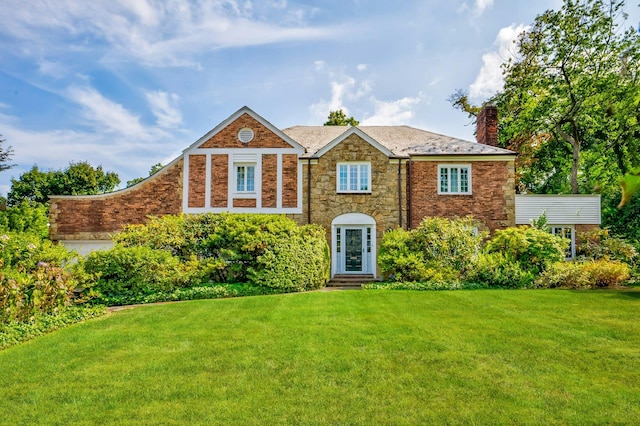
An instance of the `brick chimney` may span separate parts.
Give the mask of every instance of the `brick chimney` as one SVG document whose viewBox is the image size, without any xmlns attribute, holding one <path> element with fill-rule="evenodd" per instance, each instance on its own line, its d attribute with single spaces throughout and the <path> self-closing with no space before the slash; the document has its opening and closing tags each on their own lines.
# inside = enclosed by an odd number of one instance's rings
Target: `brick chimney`
<svg viewBox="0 0 640 426">
<path fill-rule="evenodd" d="M 498 146 L 498 111 L 496 105 L 485 104 L 477 115 L 477 125 L 476 134 L 477 142 L 479 143 L 496 147 Z"/>
</svg>

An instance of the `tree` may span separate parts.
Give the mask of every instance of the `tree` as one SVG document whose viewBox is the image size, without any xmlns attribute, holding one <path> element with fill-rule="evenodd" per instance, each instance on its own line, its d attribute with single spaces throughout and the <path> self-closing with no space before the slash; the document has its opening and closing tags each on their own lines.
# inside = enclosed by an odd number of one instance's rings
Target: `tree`
<svg viewBox="0 0 640 426">
<path fill-rule="evenodd" d="M 156 163 L 156 164 L 152 166 L 149 172 L 149 177 L 153 175 L 163 168 L 164 166 L 160 163 Z M 146 178 L 142 177 L 138 177 L 127 181 L 126 186 L 129 187 L 134 185 L 146 179 Z"/>
<path fill-rule="evenodd" d="M 0 134 L 0 172 L 7 170 L 15 166 L 9 163 L 13 154 L 13 150 L 11 146 L 9 146 L 6 148 L 2 148 L 2 144 L 7 141 L 1 137 L 3 136 Z"/>
<path fill-rule="evenodd" d="M 113 172 L 104 172 L 102 166 L 94 167 L 87 162 L 71 163 L 65 170 L 53 170 L 42 172 L 36 164 L 28 171 L 24 173 L 17 179 L 11 179 L 12 184 L 7 199 L 7 205 L 12 206 L 20 204 L 24 200 L 41 204 L 47 204 L 50 195 L 93 195 L 113 191 L 120 182 L 118 175 Z"/>
<path fill-rule="evenodd" d="M 358 121 L 352 116 L 347 118 L 346 115 L 342 109 L 335 111 L 330 111 L 328 118 L 328 121 L 324 123 L 324 126 L 345 126 L 349 125 L 355 127 L 359 125 L 359 121 Z"/>
<path fill-rule="evenodd" d="M 549 10 L 538 16 L 531 28 L 520 35 L 516 43 L 516 58 L 503 65 L 505 88 L 490 100 L 500 110 L 500 144 L 520 152 L 518 166 L 520 190 L 539 192 L 569 192 L 591 191 L 594 186 L 610 186 L 638 160 L 640 143 L 640 44 L 638 35 L 632 28 L 622 31 L 621 26 L 626 18 L 623 12 L 625 0 L 565 0 L 560 11 Z M 454 106 L 470 114 L 474 111 L 462 92 L 458 92 L 450 98 Z"/>
</svg>

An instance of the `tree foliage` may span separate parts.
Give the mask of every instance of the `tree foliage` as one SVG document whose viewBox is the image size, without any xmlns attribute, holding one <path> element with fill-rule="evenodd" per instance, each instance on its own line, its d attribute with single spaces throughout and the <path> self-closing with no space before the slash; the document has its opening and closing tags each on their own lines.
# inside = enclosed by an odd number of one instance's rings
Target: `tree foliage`
<svg viewBox="0 0 640 426">
<path fill-rule="evenodd" d="M 47 204 L 50 195 L 87 195 L 98 194 L 113 191 L 120 182 L 118 175 L 113 172 L 105 172 L 101 166 L 93 167 L 87 162 L 72 162 L 65 170 L 57 170 L 41 171 L 36 164 L 28 171 L 24 173 L 17 179 L 10 180 L 12 184 L 7 199 L 7 204 L 12 207 L 26 201 L 42 204 Z"/>
<path fill-rule="evenodd" d="M 161 163 L 157 163 L 151 167 L 149 173 L 148 177 L 152 176 L 163 168 L 163 166 Z M 146 179 L 146 178 L 142 177 L 138 177 L 127 181 L 126 186 L 129 187 L 134 185 Z"/>
<path fill-rule="evenodd" d="M 11 158 L 13 154 L 13 150 L 11 146 L 4 148 L 3 149 L 2 144 L 7 141 L 1 137 L 3 136 L 0 134 L 0 172 L 12 168 L 15 164 L 10 164 Z"/>
<path fill-rule="evenodd" d="M 489 100 L 498 106 L 500 113 L 500 145 L 519 152 L 518 165 L 519 191 L 541 193 L 590 192 L 615 185 L 619 176 L 627 172 L 640 158 L 640 39 L 634 28 L 625 28 L 624 0 L 565 0 L 560 10 L 548 10 L 537 17 L 531 27 L 519 36 L 515 45 L 516 57 L 503 65 L 505 88 Z M 469 103 L 465 92 L 457 91 L 450 99 L 453 106 L 473 116 L 475 107 Z"/>
<path fill-rule="evenodd" d="M 328 118 L 328 121 L 324 123 L 324 126 L 347 126 L 347 125 L 355 127 L 359 125 L 359 121 L 352 116 L 351 117 L 347 117 L 344 111 L 341 109 L 336 111 L 330 111 Z"/>
</svg>

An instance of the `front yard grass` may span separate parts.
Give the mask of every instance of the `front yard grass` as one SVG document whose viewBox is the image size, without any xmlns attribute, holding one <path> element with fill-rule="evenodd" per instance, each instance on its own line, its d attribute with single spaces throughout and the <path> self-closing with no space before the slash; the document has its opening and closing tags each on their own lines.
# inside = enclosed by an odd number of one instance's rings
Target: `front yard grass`
<svg viewBox="0 0 640 426">
<path fill-rule="evenodd" d="M 492 424 L 537 423 L 581 424 L 636 423 L 640 417 L 640 291 L 517 291 L 495 290 L 436 292 L 380 291 L 322 292 L 187 302 L 123 310 L 37 339 L 0 352 L 0 424 Z"/>
</svg>

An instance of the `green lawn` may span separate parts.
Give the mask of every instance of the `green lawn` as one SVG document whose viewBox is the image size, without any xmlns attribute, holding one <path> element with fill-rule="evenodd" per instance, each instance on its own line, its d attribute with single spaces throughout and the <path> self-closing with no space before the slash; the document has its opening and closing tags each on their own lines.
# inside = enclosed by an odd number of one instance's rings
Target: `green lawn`
<svg viewBox="0 0 640 426">
<path fill-rule="evenodd" d="M 637 424 L 640 418 L 640 291 L 482 291 L 434 292 L 372 291 L 321 292 L 180 303 L 143 307 L 117 312 L 0 352 L 0 423 L 7 424 L 398 424 L 505 424 L 520 423 L 601 424 L 608 423 Z"/>
</svg>

